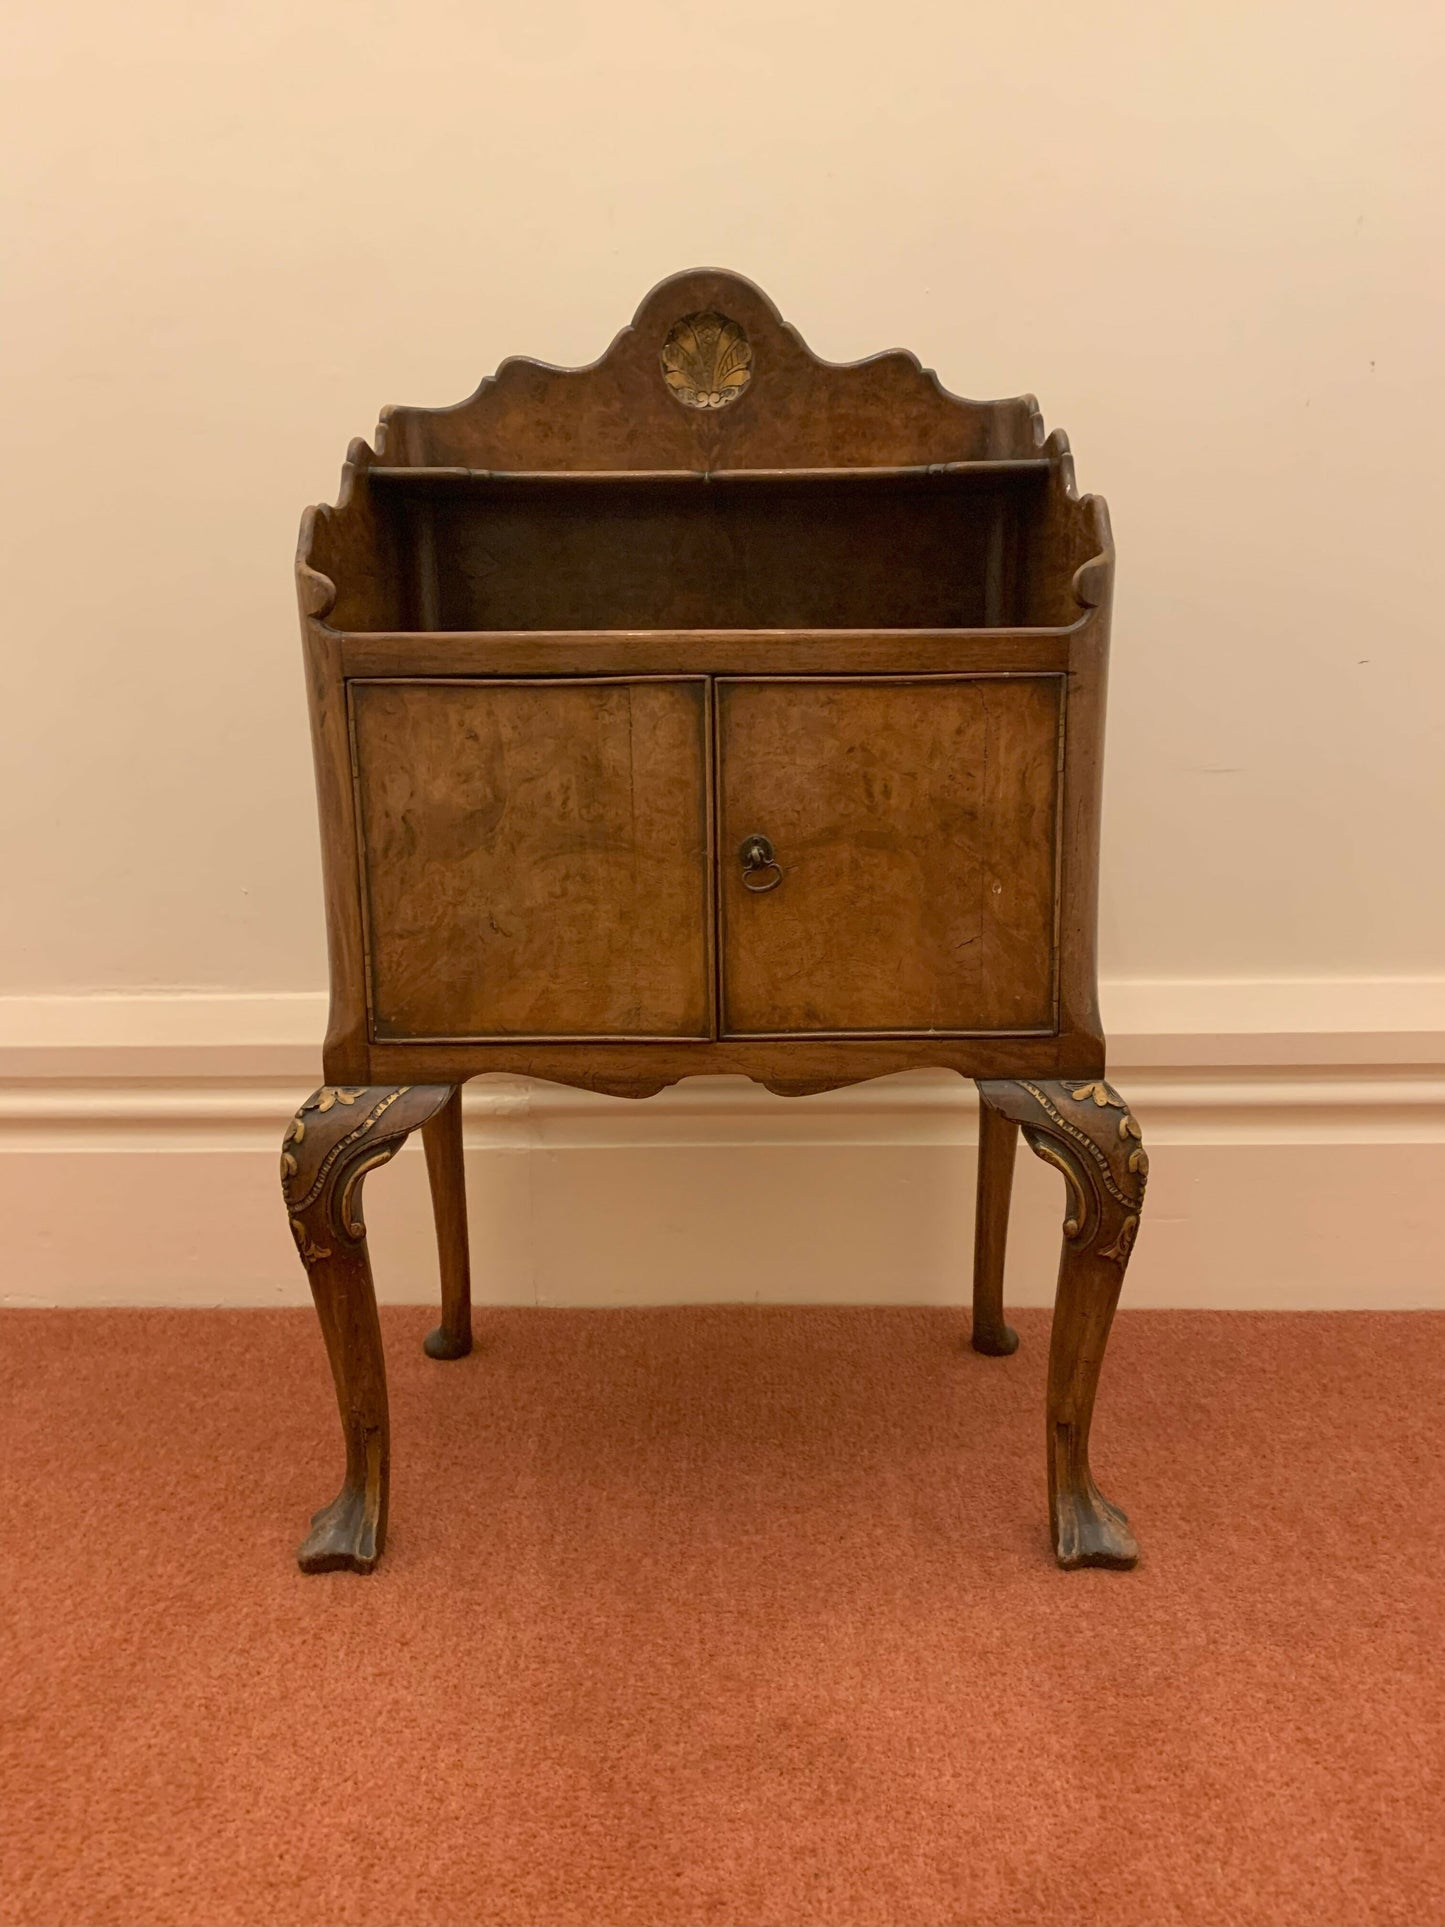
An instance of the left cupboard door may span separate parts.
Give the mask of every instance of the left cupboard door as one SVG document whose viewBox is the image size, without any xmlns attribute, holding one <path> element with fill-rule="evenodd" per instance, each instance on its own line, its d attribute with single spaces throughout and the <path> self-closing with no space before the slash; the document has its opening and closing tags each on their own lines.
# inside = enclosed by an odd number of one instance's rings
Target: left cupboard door
<svg viewBox="0 0 1445 1927">
<path fill-rule="evenodd" d="M 348 684 L 374 1039 L 706 1039 L 714 1035 L 709 692 L 706 678 L 560 679 L 541 680 L 357 679 Z"/>
</svg>

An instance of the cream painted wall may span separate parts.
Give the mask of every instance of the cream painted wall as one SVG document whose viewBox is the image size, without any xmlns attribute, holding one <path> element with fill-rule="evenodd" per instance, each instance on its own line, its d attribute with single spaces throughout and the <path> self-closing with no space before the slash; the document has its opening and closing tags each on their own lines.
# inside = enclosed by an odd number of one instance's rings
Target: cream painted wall
<svg viewBox="0 0 1445 1927">
<path fill-rule="evenodd" d="M 839 359 L 910 345 L 956 390 L 991 397 L 1031 389 L 1074 439 L 1081 483 L 1109 496 L 1120 550 L 1107 786 L 1101 957 L 1112 1066 L 1147 1129 L 1156 1174 L 1128 1298 L 1147 1304 L 1445 1304 L 1433 1202 L 1445 1180 L 1445 655 L 1437 617 L 1445 324 L 1445 14 L 1437 0 L 1061 0 L 591 5 L 477 0 L 16 1 L 0 55 L 4 289 L 6 670 L 0 732 L 0 1302 L 274 1302 L 306 1295 L 272 1185 L 278 1127 L 316 1077 L 325 983 L 316 828 L 290 566 L 300 508 L 333 495 L 343 449 L 387 401 L 450 403 L 513 351 L 570 364 L 594 358 L 660 276 L 708 261 L 757 278 L 820 353 Z M 971 1185 L 972 1099 L 925 1076 L 790 1105 L 732 1083 L 691 1086 L 638 1107 L 485 1080 L 467 1094 L 479 1298 L 594 1303 L 724 1297 L 956 1300 L 964 1290 Z M 384 1297 L 435 1292 L 418 1152 L 368 1200 Z M 1025 1159 L 1008 1296 L 1038 1303 L 1051 1289 L 1052 1175 Z"/>
<path fill-rule="evenodd" d="M 569 363 L 592 358 L 662 274 L 706 260 L 750 273 L 828 357 L 909 344 L 964 393 L 1033 391 L 1074 440 L 1082 483 L 1108 494 L 1120 547 L 1102 935 L 1106 977 L 1432 976 L 1445 968 L 1445 907 L 1436 854 L 1445 796 L 1445 673 L 1438 610 L 1445 172 L 1439 107 L 1444 18 L 1436 0 L 1188 0 L 1188 4 L 789 4 L 409 4 L 27 0 L 9 11 L 5 163 L 7 668 L 0 819 L 7 914 L 0 992 L 172 986 L 295 991 L 323 982 L 317 848 L 289 566 L 299 508 L 333 494 L 342 451 L 387 400 L 449 402 L 513 350 Z"/>
</svg>

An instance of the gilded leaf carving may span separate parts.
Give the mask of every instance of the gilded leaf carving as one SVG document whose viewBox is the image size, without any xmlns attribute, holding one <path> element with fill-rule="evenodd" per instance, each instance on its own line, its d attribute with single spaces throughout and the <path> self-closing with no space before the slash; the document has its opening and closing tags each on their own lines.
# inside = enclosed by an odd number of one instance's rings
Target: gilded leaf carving
<svg viewBox="0 0 1445 1927">
<path fill-rule="evenodd" d="M 301 1257 L 308 1270 L 321 1260 L 332 1256 L 331 1249 L 318 1246 L 311 1237 L 306 1227 L 298 1218 L 293 1217 L 289 1220 L 291 1230 Z"/>
<path fill-rule="evenodd" d="M 322 1113 L 328 1112 L 338 1103 L 344 1106 L 353 1105 L 362 1093 L 361 1088 L 353 1089 L 342 1087 L 323 1087 L 302 1106 L 303 1110 L 313 1108 Z"/>
</svg>

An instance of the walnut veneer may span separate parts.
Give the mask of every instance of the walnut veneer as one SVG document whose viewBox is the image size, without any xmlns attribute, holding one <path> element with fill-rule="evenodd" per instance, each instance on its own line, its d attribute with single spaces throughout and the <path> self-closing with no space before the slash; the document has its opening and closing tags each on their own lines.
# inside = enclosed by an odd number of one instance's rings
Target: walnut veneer
<svg viewBox="0 0 1445 1927">
<path fill-rule="evenodd" d="M 741 1072 L 786 1095 L 912 1068 L 941 1065 L 977 1080 L 982 1100 L 973 1343 L 987 1353 L 1014 1349 L 1001 1307 L 1004 1243 L 1017 1132 L 1065 1178 L 1067 1211 L 1049 1370 L 1047 1457 L 1055 1551 L 1062 1564 L 1132 1565 L 1136 1543 L 1089 1473 L 1088 1434 L 1100 1362 L 1142 1204 L 1147 1164 L 1133 1116 L 1106 1082 L 1094 972 L 1099 796 L 1113 550 L 1104 503 L 1076 493 L 1067 438 L 1044 430 L 1034 401 L 964 402 L 904 352 L 843 366 L 820 362 L 751 283 L 702 270 L 663 282 L 597 364 L 569 371 L 514 358 L 456 408 L 385 410 L 374 444 L 352 443 L 337 505 L 306 512 L 297 563 L 322 833 L 332 983 L 323 1085 L 289 1127 L 281 1165 L 288 1211 L 327 1340 L 347 1446 L 346 1482 L 300 1549 L 303 1567 L 371 1569 L 384 1544 L 389 1447 L 385 1380 L 360 1200 L 364 1176 L 422 1128 L 442 1250 L 443 1319 L 427 1350 L 456 1358 L 471 1348 L 459 1085 L 484 1071 L 524 1074 L 638 1098 L 693 1073 Z"/>
</svg>

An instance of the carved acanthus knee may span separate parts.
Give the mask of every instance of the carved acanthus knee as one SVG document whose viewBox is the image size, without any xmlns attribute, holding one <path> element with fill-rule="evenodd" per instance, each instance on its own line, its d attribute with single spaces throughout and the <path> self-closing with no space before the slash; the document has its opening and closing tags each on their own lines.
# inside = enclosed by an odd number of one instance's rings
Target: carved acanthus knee
<svg viewBox="0 0 1445 1927">
<path fill-rule="evenodd" d="M 983 1100 L 1020 1124 L 1030 1149 L 1061 1172 L 1069 1194 L 1063 1229 L 1066 1238 L 1121 1266 L 1126 1265 L 1139 1228 L 1149 1167 L 1140 1129 L 1125 1100 L 1100 1078 L 1037 1082 L 1022 1080 L 980 1084 Z"/>
<path fill-rule="evenodd" d="M 424 1086 L 376 1087 L 323 1086 L 304 1102 L 286 1131 L 281 1156 L 280 1176 L 292 1234 L 308 1271 L 346 1246 L 356 1246 L 366 1238 L 358 1190 L 366 1173 L 392 1158 L 408 1136 L 446 1101 L 451 1087 Z"/>
</svg>

